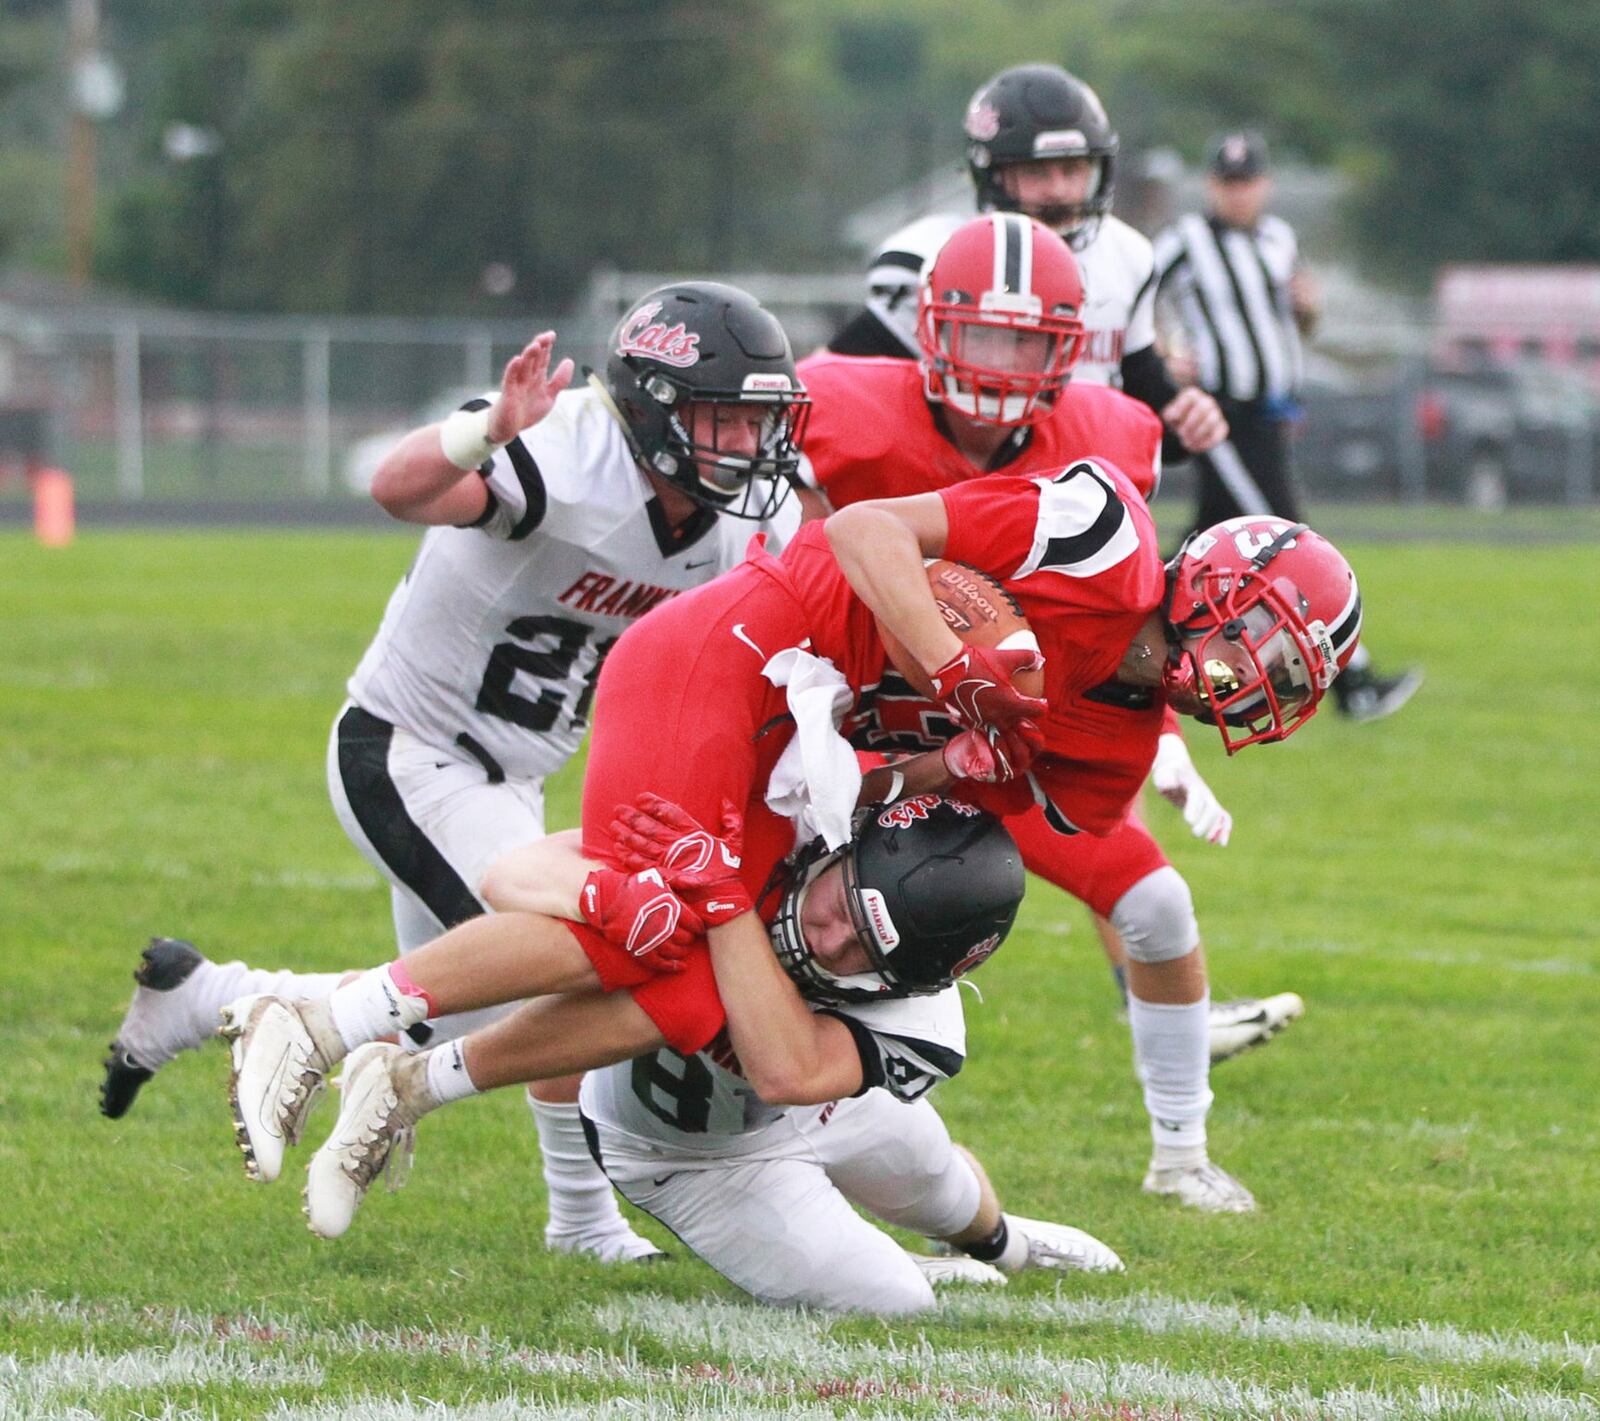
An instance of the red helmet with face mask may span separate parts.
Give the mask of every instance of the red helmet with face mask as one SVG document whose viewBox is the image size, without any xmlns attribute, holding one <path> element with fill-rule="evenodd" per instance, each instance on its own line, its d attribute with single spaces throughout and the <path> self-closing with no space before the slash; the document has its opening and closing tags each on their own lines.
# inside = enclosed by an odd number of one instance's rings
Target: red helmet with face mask
<svg viewBox="0 0 1600 1421">
<path fill-rule="evenodd" d="M 1061 237 L 1022 214 L 997 212 L 969 221 L 948 238 L 927 271 L 919 301 L 918 336 L 929 397 L 980 423 L 1013 426 L 1036 423 L 1048 414 L 1086 343 L 1082 320 L 1083 288 L 1075 259 Z"/>
<path fill-rule="evenodd" d="M 1169 565 L 1168 635 L 1172 648 L 1162 684 L 1174 709 L 1217 725 L 1229 755 L 1251 743 L 1282 741 L 1314 713 L 1324 693 L 1355 651 L 1361 627 L 1361 602 L 1354 572 L 1335 546 L 1305 526 L 1278 517 L 1249 515 L 1229 519 L 1191 537 Z"/>
</svg>

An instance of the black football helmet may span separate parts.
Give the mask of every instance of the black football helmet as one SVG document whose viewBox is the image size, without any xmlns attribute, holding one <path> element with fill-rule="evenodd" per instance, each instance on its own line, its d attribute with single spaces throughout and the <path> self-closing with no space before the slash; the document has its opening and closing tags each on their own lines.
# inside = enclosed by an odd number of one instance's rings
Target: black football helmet
<svg viewBox="0 0 1600 1421">
<path fill-rule="evenodd" d="M 770 929 L 774 949 L 791 978 L 809 1000 L 836 1003 L 869 1001 L 936 993 L 986 960 L 1009 934 L 1022 898 L 1025 878 L 1019 849 L 1000 820 L 972 806 L 934 794 L 920 794 L 889 804 L 870 805 L 858 815 L 855 837 L 841 849 L 830 851 L 818 837 L 783 864 L 782 899 Z M 847 906 L 859 939 L 873 965 L 873 971 L 842 978 L 824 969 L 813 956 L 801 929 L 800 907 L 806 890 L 835 862 L 842 864 Z"/>
<path fill-rule="evenodd" d="M 1005 190 L 998 171 L 1007 164 L 1054 158 L 1087 157 L 1098 165 L 1098 174 L 1084 202 L 1066 208 L 1028 213 L 1080 248 L 1092 239 L 1102 217 L 1111 210 L 1118 139 L 1096 94 L 1088 85 L 1055 64 L 1027 64 L 1004 70 L 980 88 L 969 103 L 964 121 L 969 167 L 980 211 L 1020 211 L 1018 203 Z"/>
<path fill-rule="evenodd" d="M 809 402 L 798 376 L 789 341 L 777 319 L 744 290 L 710 281 L 685 281 L 661 286 L 636 302 L 613 331 L 604 380 L 640 465 L 664 478 L 700 504 L 741 518 L 764 519 L 776 512 L 794 483 Z M 720 448 L 715 419 L 702 420 L 699 431 L 693 431 L 684 411 L 690 403 L 716 408 L 730 405 L 762 413 L 759 446 L 753 453 Z"/>
</svg>

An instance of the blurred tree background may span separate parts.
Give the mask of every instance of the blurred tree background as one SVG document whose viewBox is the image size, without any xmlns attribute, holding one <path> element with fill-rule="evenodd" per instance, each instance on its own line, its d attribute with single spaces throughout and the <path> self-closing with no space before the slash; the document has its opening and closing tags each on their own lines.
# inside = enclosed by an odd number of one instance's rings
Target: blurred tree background
<svg viewBox="0 0 1600 1421">
<path fill-rule="evenodd" d="M 1600 7 L 1591 0 L 1441 0 L 1424 7 L 1369 0 L 547 0 L 345 0 L 337 7 L 306 0 L 124 0 L 105 7 L 100 45 L 125 75 L 126 103 L 99 127 L 95 277 L 175 304 L 236 310 L 496 313 L 572 300 L 596 264 L 641 271 L 830 268 L 850 259 L 839 228 L 850 211 L 962 160 L 959 121 L 970 91 L 998 67 L 1035 58 L 1061 62 L 1098 87 L 1129 151 L 1164 145 L 1195 161 L 1217 127 L 1246 121 L 1264 127 L 1282 151 L 1341 169 L 1351 179 L 1350 240 L 1375 271 L 1420 283 L 1444 260 L 1600 261 Z M 68 108 L 68 0 L 6 0 L 0 12 L 0 261 L 61 270 L 66 264 L 62 189 Z"/>
</svg>

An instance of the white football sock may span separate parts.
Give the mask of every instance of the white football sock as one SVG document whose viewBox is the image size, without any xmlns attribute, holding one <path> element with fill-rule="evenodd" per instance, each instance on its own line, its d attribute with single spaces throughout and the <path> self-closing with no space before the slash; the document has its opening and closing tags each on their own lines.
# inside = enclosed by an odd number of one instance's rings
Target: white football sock
<svg viewBox="0 0 1600 1421">
<path fill-rule="evenodd" d="M 441 1105 L 481 1093 L 472 1081 L 464 1059 L 463 1043 L 457 1039 L 427 1052 L 419 1058 L 424 1065 L 427 1094 L 436 1104 Z"/>
<path fill-rule="evenodd" d="M 198 1049 L 217 1034 L 222 1007 L 238 998 L 260 992 L 292 997 L 325 998 L 337 985 L 339 974 L 307 974 L 251 968 L 242 962 L 216 963 L 203 959 L 177 988 L 167 991 L 141 986 L 119 1031 L 118 1039 L 141 1065 L 153 1070 L 169 1062 L 179 1050 Z"/>
<path fill-rule="evenodd" d="M 291 999 L 324 1000 L 331 996 L 346 973 L 313 973 L 253 968 L 239 961 L 201 965 L 194 974 L 198 978 L 204 975 L 203 993 L 208 1007 L 214 997 L 216 1003 L 210 1014 L 214 1025 L 216 1016 L 224 1005 L 249 994 L 267 994 Z"/>
<path fill-rule="evenodd" d="M 602 1235 L 629 1231 L 629 1226 L 620 1213 L 611 1183 L 596 1164 L 588 1149 L 577 1104 L 545 1102 L 526 1096 L 537 1127 L 548 1197 L 548 1234 Z"/>
<path fill-rule="evenodd" d="M 333 991 L 328 1000 L 333 1022 L 347 1050 L 396 1034 L 425 1020 L 429 1014 L 429 999 L 414 988 L 407 992 L 399 983 L 410 984 L 401 967 L 398 982 L 395 971 L 400 964 L 393 963 L 362 972 L 354 981 Z"/>
<path fill-rule="evenodd" d="M 1175 1162 L 1178 1151 L 1195 1162 L 1205 1159 L 1206 1116 L 1213 1099 L 1209 1086 L 1208 994 L 1195 1004 L 1175 1005 L 1149 1003 L 1130 995 L 1129 1016 L 1137 1069 L 1144 1088 L 1145 1102 L 1157 1151 Z"/>
</svg>

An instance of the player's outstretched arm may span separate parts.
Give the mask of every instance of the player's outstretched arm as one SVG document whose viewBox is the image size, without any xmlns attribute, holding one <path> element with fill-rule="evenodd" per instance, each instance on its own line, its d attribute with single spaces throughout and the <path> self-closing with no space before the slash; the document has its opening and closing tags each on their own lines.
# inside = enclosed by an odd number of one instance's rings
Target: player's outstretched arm
<svg viewBox="0 0 1600 1421">
<path fill-rule="evenodd" d="M 569 358 L 549 368 L 556 334 L 545 330 L 507 364 L 498 397 L 480 409 L 460 411 L 409 433 L 381 463 L 371 486 L 374 499 L 396 519 L 427 525 L 468 525 L 480 517 L 487 506 L 488 491 L 476 471 L 521 432 L 547 416 L 558 395 L 571 383 L 575 367 Z"/>
</svg>

